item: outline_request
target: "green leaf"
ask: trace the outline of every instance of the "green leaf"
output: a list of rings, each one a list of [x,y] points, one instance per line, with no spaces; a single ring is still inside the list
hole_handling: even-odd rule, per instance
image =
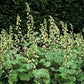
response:
[[[60,65],[63,61],[62,57],[61,56],[58,52],[55,52],[53,53],[54,57],[54,61],[58,64]]]
[[[53,59],[53,55],[51,51],[49,51],[45,54],[47,55],[45,56],[47,60],[52,61],[53,61],[54,57]]]
[[[50,67],[51,63],[52,62],[46,62],[44,64],[46,67]]]
[[[44,69],[39,69],[37,70],[33,70],[33,74],[35,78],[42,77],[46,78],[50,78],[48,70]]]
[[[3,66],[6,68],[4,69],[8,69],[9,68],[11,64],[10,61],[7,61],[3,63]]]
[[[15,54],[15,56],[17,60],[22,59],[23,59],[23,56],[20,54]]]
[[[70,82],[66,82],[63,84],[76,84],[72,81],[68,81]]]
[[[67,79],[67,74],[62,72],[60,75],[62,78]]]
[[[78,53],[77,49],[73,49],[74,54],[75,53]]]
[[[32,63],[28,64],[25,64],[25,67],[29,70],[33,68],[34,64]]]
[[[24,53],[28,58],[30,56],[28,52],[29,51],[25,51]]]
[[[28,72],[28,71],[33,69],[34,68],[34,64],[32,63],[28,64],[21,64],[19,68],[16,70],[19,72]]]
[[[74,76],[68,76],[67,78],[72,81],[75,82],[76,81],[76,77]]]
[[[13,83],[18,81],[17,75],[18,76],[16,71],[12,71],[14,72],[11,72],[8,78],[9,78],[9,82],[8,80],[9,84],[13,84]]]
[[[13,84],[13,81],[9,80],[8,82],[9,84]]]
[[[16,70],[19,72],[24,72],[28,71],[26,68],[20,67]]]
[[[38,47],[38,50],[36,52],[38,55],[43,56],[44,55],[43,51],[41,47]]]
[[[15,60],[10,60],[10,63],[14,65],[19,63],[17,59],[13,59]]]
[[[20,80],[25,81],[29,81],[31,77],[32,73],[21,73],[19,74],[20,76]]]
[[[71,67],[72,69],[76,69],[77,67],[76,63],[72,61],[68,61],[67,64],[67,66]]]
[[[68,69],[67,72],[68,74],[73,75],[77,73],[75,69]]]
[[[9,54],[12,56],[12,55],[16,53],[16,51],[14,50],[9,50],[8,53]]]
[[[82,72],[81,71],[78,75],[78,80],[80,81],[84,81],[84,73]]]
[[[66,68],[64,67],[59,67],[58,71],[59,70],[61,72],[66,72]]]
[[[37,45],[35,44],[33,44],[30,46],[31,50],[35,50],[37,47]]]
[[[46,84],[50,84],[50,79],[45,80],[47,79],[43,79],[43,82]]]
[[[40,59],[40,63],[45,63],[45,59],[43,58],[44,59]]]
[[[49,68],[53,71],[55,71],[57,70],[53,67]]]

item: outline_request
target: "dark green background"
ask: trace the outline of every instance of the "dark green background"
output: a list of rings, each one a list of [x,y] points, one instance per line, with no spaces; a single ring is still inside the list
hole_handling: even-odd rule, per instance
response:
[[[16,22],[16,17],[18,13],[21,17],[22,22],[21,25],[22,28],[26,28],[26,23],[25,25],[26,19],[26,7],[25,2],[27,1],[29,3],[31,10],[31,14],[33,15],[35,23],[35,27],[36,25],[39,29],[39,24],[43,22],[43,18],[44,18],[48,19],[50,14],[52,16],[53,16],[55,20],[57,25],[59,26],[59,24],[58,24],[60,20],[68,24],[68,27],[71,22],[72,25],[73,23],[74,32],[77,33],[83,30],[84,26],[84,0],[0,0],[0,32],[2,28],[3,29],[4,29],[8,30],[9,26],[10,25],[11,25],[15,26]],[[69,26],[68,28],[70,29],[70,28]],[[25,31],[24,29],[23,31]]]

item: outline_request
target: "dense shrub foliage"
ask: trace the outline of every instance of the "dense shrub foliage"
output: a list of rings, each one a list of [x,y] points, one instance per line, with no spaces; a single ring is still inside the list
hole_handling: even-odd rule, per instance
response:
[[[27,18],[26,16],[27,21],[25,24],[27,25],[27,29],[25,35],[22,34],[22,29],[20,26],[22,21],[21,20],[20,15],[17,15],[16,27],[10,26],[8,34],[4,28],[1,32],[0,37],[0,84],[84,84],[84,61],[84,42],[83,37],[79,34],[74,35],[74,39],[73,36],[73,32],[67,33],[68,31],[67,24],[66,24],[61,21],[60,20],[60,25],[62,29],[62,31],[60,31],[54,20],[52,16],[49,16],[49,29],[48,31],[48,27],[46,19],[45,18],[42,24],[40,24],[40,30],[38,31],[36,27],[35,28],[34,23],[32,15],[30,15],[30,9],[28,3],[26,3],[27,9]]]
[[[26,20],[25,15],[26,14],[25,11],[25,2],[27,1],[29,3],[32,10],[31,13],[33,14],[35,22],[35,26],[38,26],[39,29],[39,24],[43,22],[43,19],[44,17],[49,18],[48,15],[50,15],[54,17],[55,21],[55,22],[58,26],[60,24],[58,24],[60,20],[68,24],[69,27],[67,28],[70,29],[70,25],[71,23],[74,27],[72,28],[74,28],[74,32],[76,32],[76,33],[81,31],[84,32],[82,29],[84,28],[84,23],[83,25],[84,21],[83,19],[84,17],[84,0],[0,0],[0,31],[3,28],[7,30],[8,30],[9,25],[12,24],[15,26],[15,23],[16,19],[15,19],[18,12],[21,16],[22,22],[21,26],[24,27],[26,27],[26,25],[24,24]],[[24,29],[23,31],[25,31]]]

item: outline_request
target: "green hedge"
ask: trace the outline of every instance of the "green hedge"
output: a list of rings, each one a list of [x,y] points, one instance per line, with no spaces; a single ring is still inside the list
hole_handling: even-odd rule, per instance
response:
[[[68,24],[69,28],[68,26],[69,30],[71,30],[70,25],[71,23],[74,27],[72,28],[74,28],[74,32],[77,33],[81,31],[82,31],[82,30],[84,27],[83,23],[84,23],[83,19],[84,15],[84,13],[83,15],[84,11],[83,8],[84,10],[83,4],[84,6],[84,2],[83,0],[79,1],[81,0],[55,0],[51,1],[53,0],[3,0],[0,5],[0,26],[1,30],[3,28],[7,30],[8,30],[9,25],[11,24],[15,26],[15,21],[16,21],[15,19],[18,12],[21,16],[21,20],[23,20],[23,22],[21,26],[24,27],[26,27],[24,23],[25,23],[26,19],[25,16],[26,18],[25,7],[26,9],[25,4],[26,1],[29,3],[29,4],[31,8],[31,12],[34,18],[35,22],[35,27],[36,25],[39,29],[39,24],[43,22],[43,20],[44,16],[47,20],[49,18],[49,14],[50,15],[54,17],[55,21],[55,22],[58,26],[60,24],[58,24],[60,20]],[[25,31],[24,29],[23,31]]]

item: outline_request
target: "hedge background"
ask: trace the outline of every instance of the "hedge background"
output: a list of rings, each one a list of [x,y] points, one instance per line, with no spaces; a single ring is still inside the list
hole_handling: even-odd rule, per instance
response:
[[[23,26],[23,28],[27,26],[24,24],[26,20],[25,15],[26,17],[26,13],[25,8],[26,10],[25,2],[27,1],[29,3],[31,10],[31,14],[33,15],[35,23],[35,27],[36,25],[39,29],[39,23],[42,23],[43,19],[44,18],[48,19],[50,14],[51,15],[51,17],[52,15],[55,20],[58,26],[59,26],[59,22],[60,20],[68,24],[69,27],[68,27],[70,30],[70,24],[72,24],[74,29],[73,31],[76,33],[79,33],[81,30],[83,33],[84,25],[84,0],[52,0],[54,1],[50,0],[0,0],[0,32],[2,28],[6,29],[7,30],[9,29],[9,25],[13,25],[14,27],[15,23],[17,14],[21,15],[21,20],[24,20],[21,22],[23,22],[21,26],[22,28]],[[25,29],[22,30],[25,31]]]

